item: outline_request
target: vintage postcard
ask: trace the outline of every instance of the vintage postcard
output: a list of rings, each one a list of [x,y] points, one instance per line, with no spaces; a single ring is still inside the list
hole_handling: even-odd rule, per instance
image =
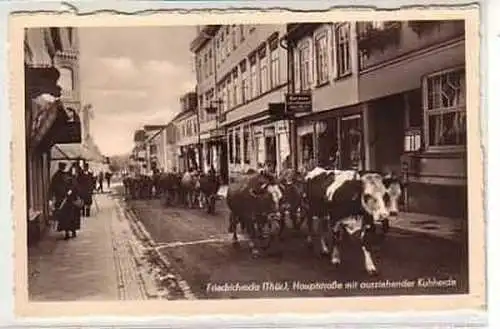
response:
[[[485,256],[479,62],[479,9],[473,8],[384,11],[276,12],[165,12],[148,15],[93,14],[84,16],[55,14],[12,15],[10,22],[10,61],[15,240],[16,315],[22,316],[119,315],[178,315],[268,313],[485,309]]]

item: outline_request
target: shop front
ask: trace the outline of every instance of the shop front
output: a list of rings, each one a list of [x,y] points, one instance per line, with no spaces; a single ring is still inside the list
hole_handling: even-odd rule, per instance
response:
[[[334,110],[311,115],[299,119],[297,129],[297,143],[298,161],[299,169],[306,170],[310,169],[317,165],[328,168],[343,169],[357,169],[361,170],[365,168],[365,150],[366,148],[364,136],[363,113],[361,106],[347,108]]]
[[[282,170],[291,166],[288,121],[263,121],[261,122],[248,122],[229,128],[227,136],[229,172],[231,180],[235,180],[243,173],[251,169],[255,170],[266,167],[272,171],[278,173]]]
[[[59,71],[53,67],[33,67],[25,66],[25,76],[26,90],[25,94],[26,150],[27,216],[28,226],[27,239],[29,244],[37,242],[41,237],[48,223],[49,217],[49,203],[50,197],[49,193],[51,164],[51,149],[54,144],[75,143],[81,143],[81,123],[78,115],[73,109],[65,108],[60,100],[61,90],[57,83],[59,76]]]

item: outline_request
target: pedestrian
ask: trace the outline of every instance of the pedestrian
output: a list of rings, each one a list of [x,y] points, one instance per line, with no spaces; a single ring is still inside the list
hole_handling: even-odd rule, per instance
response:
[[[100,171],[98,177],[98,191],[103,192],[103,185],[104,175],[102,171]]]
[[[112,176],[111,172],[107,171],[105,175],[105,178],[107,183],[107,187],[109,190],[110,186],[110,180]]]
[[[84,167],[83,170],[77,179],[81,193],[82,193],[82,197],[84,204],[82,208],[82,217],[89,217],[92,204],[93,186],[94,185],[93,180],[93,176],[89,169],[88,163],[84,163]]]
[[[83,202],[77,180],[77,175],[79,174],[78,165],[73,165],[70,173],[63,172],[66,166],[60,164],[58,173],[57,171],[52,178],[50,187],[51,193],[55,199],[55,211],[54,215],[57,221],[57,231],[60,232],[65,231],[65,241],[71,237],[76,237],[76,231],[80,229],[81,209],[83,206]]]

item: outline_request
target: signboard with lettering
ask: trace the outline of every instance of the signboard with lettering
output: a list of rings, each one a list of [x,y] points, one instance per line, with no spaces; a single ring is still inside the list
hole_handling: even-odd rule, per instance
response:
[[[309,93],[300,93],[296,94],[287,94],[285,102],[286,106],[286,112],[295,114],[296,113],[312,112],[312,95]]]

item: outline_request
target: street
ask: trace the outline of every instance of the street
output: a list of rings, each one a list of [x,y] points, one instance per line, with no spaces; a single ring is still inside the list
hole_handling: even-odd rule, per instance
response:
[[[257,258],[252,257],[247,245],[243,240],[238,248],[232,245],[231,237],[228,233],[227,210],[222,201],[218,201],[216,215],[208,215],[202,210],[177,207],[168,208],[162,205],[161,199],[127,201],[129,207],[150,235],[153,247],[170,262],[178,276],[185,281],[196,298],[224,298],[349,296],[424,294],[463,293],[467,291],[467,250],[464,243],[458,243],[398,229],[392,229],[380,249],[373,254],[380,273],[377,277],[369,278],[364,271],[362,254],[359,247],[348,241],[342,250],[342,266],[336,270],[327,258],[319,256],[318,250],[310,250],[305,244],[305,236],[290,230],[285,231],[283,240],[275,243],[268,251]],[[451,280],[443,287],[437,287],[428,281],[433,280]]]

